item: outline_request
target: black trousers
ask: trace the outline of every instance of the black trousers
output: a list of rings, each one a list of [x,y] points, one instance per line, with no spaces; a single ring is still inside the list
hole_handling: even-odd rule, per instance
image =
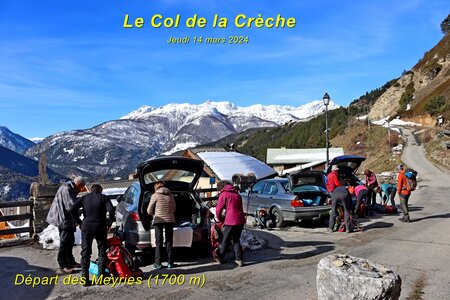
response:
[[[82,273],[81,275],[87,279],[89,279],[89,270],[90,260],[92,252],[92,245],[94,238],[97,242],[98,254],[98,264],[99,276],[105,273],[106,258],[107,244],[107,233],[106,229],[92,233],[84,231],[81,232],[82,236],[82,240],[81,263]]]
[[[240,239],[243,228],[243,225],[224,225],[223,230],[223,240],[220,246],[220,257],[224,257],[225,254],[228,247],[231,241],[233,244],[234,251],[235,255],[235,259],[238,261],[242,261],[242,248],[240,244]]]
[[[372,187],[368,187],[368,194],[367,201],[367,205],[372,205],[376,204],[376,193]]]
[[[366,202],[368,197],[369,191],[364,189],[360,191],[359,191],[357,199],[356,204],[355,210],[358,211],[360,207],[361,202],[364,198]]]
[[[344,209],[344,215],[346,228],[348,231],[350,223],[351,200],[348,193],[346,189],[340,189],[338,188],[332,192],[332,204],[329,221],[329,229],[331,229],[332,230],[335,224],[337,215],[337,203],[341,203]]]
[[[59,232],[60,244],[57,259],[60,268],[68,268],[75,263],[75,259],[73,255],[73,248],[75,240],[74,229],[72,228],[59,228]]]
[[[173,233],[174,223],[160,223],[154,224],[155,230],[155,240],[156,244],[155,255],[155,264],[161,264],[161,254],[163,250],[163,230],[164,228],[165,238],[166,247],[168,262],[169,264],[173,264],[172,250],[173,246]]]

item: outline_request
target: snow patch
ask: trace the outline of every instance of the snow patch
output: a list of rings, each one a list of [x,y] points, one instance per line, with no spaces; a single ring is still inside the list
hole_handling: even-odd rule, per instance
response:
[[[42,244],[44,249],[50,250],[59,248],[60,243],[58,226],[50,225],[49,226],[45,228],[42,232],[37,234],[39,237],[39,243]],[[75,245],[80,245],[81,243],[81,232],[79,228],[79,227],[76,228],[75,237]]]
[[[177,144],[174,148],[170,149],[170,150],[163,153],[161,154],[166,155],[170,155],[178,151],[187,150],[185,149],[192,148],[198,145],[198,143],[194,142],[188,142],[186,143],[181,143]]]
[[[63,150],[64,152],[70,154],[68,155],[72,155],[74,153],[74,149],[69,149],[63,148]]]
[[[389,122],[388,121],[388,117],[387,117],[380,120],[370,122],[376,125],[380,125],[384,127],[388,127],[389,124],[387,123],[390,123],[390,126],[422,126],[422,124],[411,122],[406,122],[402,120],[398,117]]]
[[[40,143],[46,138],[36,137],[32,137],[34,138],[29,138],[29,140],[30,140],[36,144]]]
[[[100,165],[106,165],[108,161],[107,162],[107,157],[105,156],[103,160],[104,161],[99,162]]]

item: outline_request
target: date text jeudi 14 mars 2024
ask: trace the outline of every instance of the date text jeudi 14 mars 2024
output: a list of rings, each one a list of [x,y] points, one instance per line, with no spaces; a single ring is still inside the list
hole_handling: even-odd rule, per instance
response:
[[[176,37],[170,36],[168,40],[167,39],[167,44],[187,44],[191,43],[196,44],[245,44],[249,43],[249,36],[239,36],[217,37],[212,37],[194,36]]]

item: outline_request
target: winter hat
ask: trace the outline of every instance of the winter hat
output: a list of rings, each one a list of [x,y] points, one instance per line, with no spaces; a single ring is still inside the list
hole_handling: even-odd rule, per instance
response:
[[[333,165],[331,169],[332,171],[336,171],[340,169],[339,168],[337,165]]]

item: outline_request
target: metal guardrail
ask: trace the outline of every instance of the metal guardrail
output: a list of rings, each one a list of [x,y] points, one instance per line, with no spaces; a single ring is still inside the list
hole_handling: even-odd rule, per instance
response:
[[[19,220],[29,220],[29,226],[17,228],[0,230],[0,236],[12,234],[25,233],[30,233],[30,236],[32,236],[34,232],[34,226],[33,221],[34,223],[33,210],[33,201],[27,200],[25,201],[1,202],[0,203],[0,209],[4,208],[29,206],[29,213],[18,214],[12,215],[0,216],[0,222],[14,221]]]

